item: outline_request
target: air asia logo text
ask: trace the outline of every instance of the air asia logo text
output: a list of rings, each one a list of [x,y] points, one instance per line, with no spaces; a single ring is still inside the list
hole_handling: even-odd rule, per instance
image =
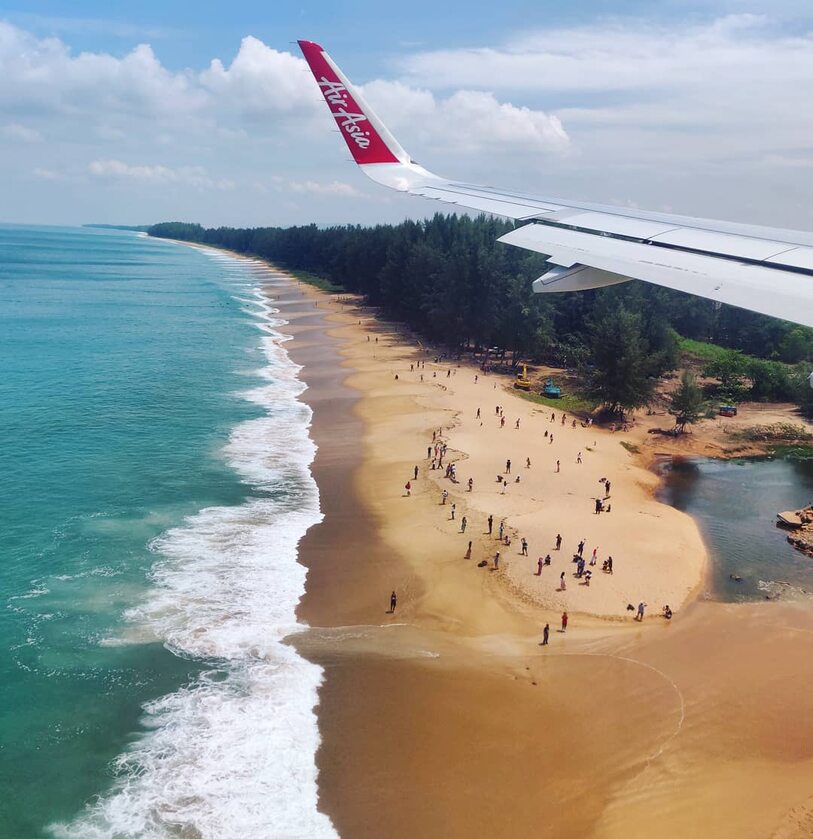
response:
[[[346,110],[348,94],[344,85],[339,82],[328,81],[323,75],[318,83],[330,107],[333,114],[342,129],[354,142],[360,149],[366,149],[370,146],[369,131],[362,131],[358,123],[368,120],[363,113],[353,113]]]

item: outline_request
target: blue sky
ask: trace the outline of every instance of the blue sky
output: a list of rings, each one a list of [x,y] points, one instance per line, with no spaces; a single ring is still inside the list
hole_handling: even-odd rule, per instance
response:
[[[813,228],[809,196],[813,181],[813,115],[808,103],[813,64],[813,8],[799,0],[769,4],[735,0],[664,2],[426,2],[274,2],[118,3],[32,1],[0,4],[0,218],[12,222],[146,222],[178,217],[213,224],[263,224],[365,222],[423,216],[435,209],[432,204],[382,193],[351,166],[292,41],[303,36],[325,45],[417,159],[444,174],[556,195],[762,223]]]

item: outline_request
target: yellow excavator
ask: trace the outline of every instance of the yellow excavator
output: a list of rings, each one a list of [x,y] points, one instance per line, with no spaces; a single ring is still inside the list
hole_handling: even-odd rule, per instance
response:
[[[517,375],[514,385],[515,388],[525,391],[530,391],[531,387],[531,382],[527,375],[527,366],[523,363],[522,373]]]

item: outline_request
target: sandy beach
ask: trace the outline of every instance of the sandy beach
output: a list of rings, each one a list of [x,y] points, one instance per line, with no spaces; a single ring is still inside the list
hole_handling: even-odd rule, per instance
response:
[[[343,837],[629,837],[646,836],[803,837],[813,832],[813,656],[813,614],[808,603],[721,604],[698,599],[708,559],[694,521],[655,499],[657,478],[623,445],[624,435],[582,426],[511,394],[506,377],[484,376],[469,365],[435,364],[423,348],[352,301],[341,302],[294,281],[276,300],[294,339],[287,345],[309,387],[303,398],[315,409],[312,433],[319,448],[313,468],[326,517],[300,543],[300,558],[310,571],[299,614],[312,628],[290,640],[302,654],[326,668],[317,708],[322,742],[318,755],[320,805]],[[585,560],[598,548],[590,586],[574,575],[573,551],[583,538]],[[594,513],[601,477],[611,480],[610,513]],[[448,446],[443,469],[430,469],[433,433]],[[626,604],[648,603],[645,620],[638,624]],[[502,519],[512,544],[500,545],[494,536]],[[676,611],[670,622],[657,615],[666,602]],[[614,557],[613,575],[600,570],[608,554]],[[449,462],[456,463],[457,482],[444,477]],[[396,612],[387,613],[392,589],[399,595]],[[550,644],[540,647],[544,623],[550,624]],[[538,574],[537,559],[549,554],[553,561]],[[570,614],[566,634],[559,631],[563,608]],[[528,539],[528,557],[521,555],[521,538]],[[496,475],[510,479],[503,494]],[[557,590],[564,570],[567,590]]]

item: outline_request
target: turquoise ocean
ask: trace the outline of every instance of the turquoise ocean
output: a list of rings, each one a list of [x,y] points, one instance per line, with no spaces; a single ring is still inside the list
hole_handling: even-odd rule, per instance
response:
[[[298,628],[294,609],[304,589],[305,569],[296,562],[297,542],[320,517],[318,492],[308,469],[314,454],[298,368],[286,354],[279,315],[259,291],[260,281],[272,288],[279,278],[250,262],[125,232],[0,225],[0,569],[3,605],[0,617],[0,837],[109,837],[334,837],[328,818],[317,812],[314,757],[319,741],[314,711],[321,671],[280,641]]]

